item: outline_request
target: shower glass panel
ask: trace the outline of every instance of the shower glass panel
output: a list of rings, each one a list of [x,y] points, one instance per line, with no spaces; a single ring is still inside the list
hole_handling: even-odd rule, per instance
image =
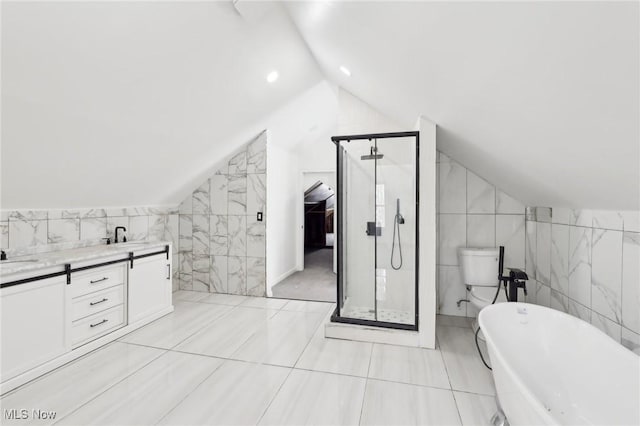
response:
[[[338,164],[337,171],[338,185],[337,202],[338,305],[332,321],[416,330],[418,314],[417,299],[417,267],[418,205],[417,168],[419,137],[418,131],[380,134],[344,136],[331,138],[336,143]]]

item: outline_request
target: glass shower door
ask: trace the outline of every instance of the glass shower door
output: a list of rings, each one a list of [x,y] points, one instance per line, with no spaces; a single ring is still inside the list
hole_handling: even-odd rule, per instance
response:
[[[411,325],[415,324],[416,240],[416,173],[415,169],[416,159],[415,138],[386,138],[377,140],[378,151],[385,155],[376,161],[376,219],[382,230],[376,239],[376,321]]]
[[[417,329],[417,271],[416,267],[417,241],[417,132],[407,132],[402,134],[384,134],[333,138],[338,147],[338,294],[339,308],[333,320],[398,328]]]

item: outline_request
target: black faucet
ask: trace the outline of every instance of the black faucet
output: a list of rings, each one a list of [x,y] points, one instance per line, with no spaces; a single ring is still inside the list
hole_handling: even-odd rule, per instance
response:
[[[504,246],[499,246],[499,273],[498,277],[499,283],[504,283],[505,288],[508,287],[507,297],[509,302],[518,302],[518,289],[522,287],[526,297],[527,294],[526,282],[529,278],[525,271],[511,267],[508,277],[502,274],[504,261]]]
[[[4,250],[3,250],[1,251],[0,252],[0,261],[2,261],[7,260],[7,256]]]
[[[114,234],[115,232],[115,239],[114,243],[118,243],[118,230],[122,229],[125,233],[126,232],[126,228],[122,226],[117,226],[115,229]],[[126,236],[123,236],[123,238],[122,242],[126,242],[127,240]]]

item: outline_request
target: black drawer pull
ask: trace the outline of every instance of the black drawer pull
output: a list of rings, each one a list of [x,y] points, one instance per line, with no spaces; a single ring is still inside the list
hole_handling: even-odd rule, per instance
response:
[[[108,319],[103,319],[102,321],[95,324],[90,324],[91,329],[92,328],[98,326],[107,322],[108,322]]]
[[[108,277],[103,277],[103,278],[95,280],[91,280],[90,282],[91,284],[100,282],[105,281],[109,279]]]
[[[94,302],[90,302],[90,306],[92,306],[108,301],[108,299],[107,298],[103,298],[102,300]]]

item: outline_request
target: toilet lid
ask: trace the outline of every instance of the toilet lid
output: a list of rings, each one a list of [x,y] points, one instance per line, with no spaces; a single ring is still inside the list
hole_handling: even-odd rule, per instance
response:
[[[493,300],[496,294],[497,287],[478,286],[472,286],[470,291],[473,296],[478,299],[485,301],[490,304]],[[504,300],[505,298],[504,294],[504,290],[501,289],[497,300]]]

